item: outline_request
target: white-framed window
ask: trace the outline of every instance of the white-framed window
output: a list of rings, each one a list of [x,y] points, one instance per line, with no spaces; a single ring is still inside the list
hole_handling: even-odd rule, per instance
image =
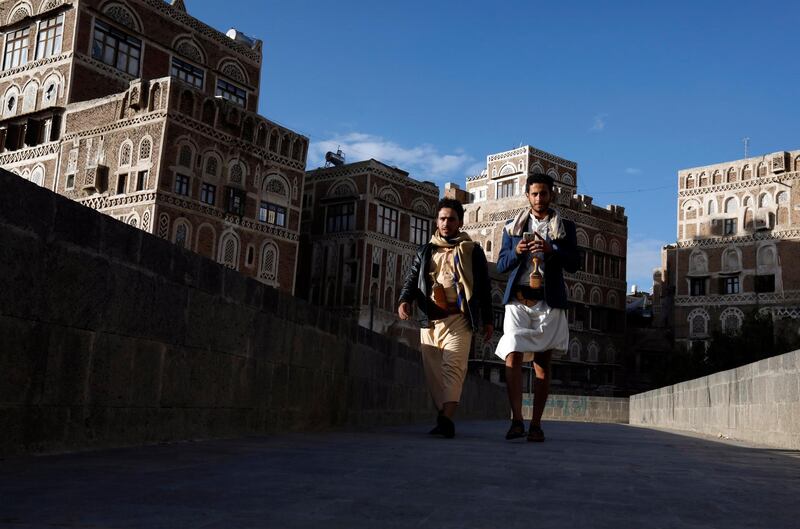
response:
[[[243,89],[223,79],[217,79],[216,95],[226,100],[230,101],[243,107],[246,106],[247,94]]]
[[[28,55],[30,28],[23,28],[7,34],[5,47],[3,69],[6,70],[24,65],[28,62]]]
[[[516,180],[507,180],[509,181],[499,182],[496,185],[496,198],[500,199],[501,198],[513,197],[516,193]]]
[[[264,201],[260,202],[259,215],[259,221],[278,226],[285,227],[286,225],[287,210],[283,206]]]
[[[171,75],[191,85],[201,89],[203,88],[204,80],[204,70],[195,66],[176,57],[172,58]]]
[[[410,238],[412,243],[419,245],[427,243],[430,237],[430,220],[414,216],[412,216],[410,225],[411,227],[411,236]]]
[[[57,55],[61,53],[63,36],[64,22],[64,15],[63,13],[55,17],[42,21],[39,27],[37,41],[36,60]]]
[[[398,210],[390,207],[378,204],[378,224],[377,228],[378,232],[396,238],[398,235],[398,222],[399,214]]]
[[[94,37],[92,51],[92,57],[131,75],[138,76],[139,70],[142,44],[141,40],[131,36],[99,20],[95,20]]]

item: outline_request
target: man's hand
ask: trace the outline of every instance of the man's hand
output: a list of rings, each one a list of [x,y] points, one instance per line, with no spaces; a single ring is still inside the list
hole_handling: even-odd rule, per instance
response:
[[[530,251],[530,248],[534,242],[530,241],[526,241],[524,238],[520,240],[515,249],[516,255],[521,255],[526,252]]]
[[[550,254],[553,250],[552,245],[547,241],[541,238],[537,237],[534,241],[530,243],[529,247],[531,252],[537,253]]]
[[[493,324],[486,324],[483,326],[484,336],[484,340],[488,342],[491,338],[493,334],[493,330],[494,330]]]
[[[401,320],[409,320],[411,313],[411,305],[407,302],[401,302],[398,308],[398,314]]]

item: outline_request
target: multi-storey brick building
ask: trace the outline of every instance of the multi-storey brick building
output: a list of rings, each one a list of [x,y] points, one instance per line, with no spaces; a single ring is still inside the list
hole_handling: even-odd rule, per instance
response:
[[[548,174],[556,180],[556,195],[554,205],[564,218],[575,221],[581,266],[576,274],[565,274],[571,303],[569,312],[570,338],[569,351],[562,358],[554,358],[553,385],[561,391],[621,390],[624,385],[621,355],[624,349],[626,281],[627,218],[622,207],[613,205],[603,208],[593,205],[590,196],[577,195],[577,164],[529,146],[487,156],[487,168],[478,175],[467,180],[466,189],[473,201],[465,207],[465,231],[483,246],[489,261],[496,262],[502,243],[502,231],[505,223],[529,205],[524,193],[526,179],[530,174],[538,172]],[[502,365],[493,353],[502,331],[504,310],[501,302],[507,276],[497,274],[491,266],[496,333],[491,343],[479,343],[473,350],[473,369],[483,371],[484,376],[500,380],[504,377]]]
[[[0,24],[3,35],[3,61],[0,76],[1,117],[0,122],[0,166],[59,193],[202,254],[285,291],[293,292],[300,223],[300,206],[308,139],[257,114],[262,55],[261,43],[232,30],[224,34],[189,16],[182,0],[167,3],[162,0],[11,0],[0,2]]]
[[[739,329],[747,312],[757,310],[770,312],[774,321],[797,319],[800,315],[800,270],[791,264],[800,261],[800,216],[795,212],[800,200],[797,183],[800,176],[800,151],[782,152],[678,171],[678,200],[677,243],[665,247],[662,256],[662,271],[657,275],[655,291],[667,313],[664,318],[673,325],[676,345],[686,347],[705,344],[714,331],[733,332]]]
[[[398,319],[395,312],[400,288],[419,245],[428,241],[434,229],[435,207],[439,197],[439,189],[435,184],[410,178],[407,172],[374,160],[366,161],[313,170],[306,173],[303,197],[303,221],[300,265],[298,269],[298,295],[318,304],[330,307],[337,315],[358,320],[361,325],[382,333],[398,336],[408,343],[418,343],[418,331]]]

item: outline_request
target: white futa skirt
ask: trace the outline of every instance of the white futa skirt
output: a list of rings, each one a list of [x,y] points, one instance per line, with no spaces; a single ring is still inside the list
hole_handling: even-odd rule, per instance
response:
[[[505,314],[503,326],[503,334],[494,353],[504,361],[509,352],[523,352],[523,362],[533,361],[534,352],[552,351],[553,354],[566,353],[569,343],[569,331],[566,310],[557,308],[551,308],[543,301],[533,306],[529,307],[518,301],[514,300],[505,306]]]

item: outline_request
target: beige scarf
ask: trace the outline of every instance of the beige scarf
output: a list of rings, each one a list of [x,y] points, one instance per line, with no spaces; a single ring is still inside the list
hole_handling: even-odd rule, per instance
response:
[[[530,208],[526,208],[517,215],[512,222],[506,224],[505,228],[509,235],[514,236],[521,237],[528,226],[530,212]],[[561,217],[557,211],[552,208],[548,210],[549,220],[549,228],[551,239],[556,240],[566,237],[566,231]]]
[[[454,269],[458,295],[458,307],[464,312],[466,303],[471,299],[473,292],[472,255],[475,244],[466,232],[461,232],[454,238],[449,241],[442,237],[437,230],[431,237],[430,243],[436,247],[449,248],[455,247]]]

